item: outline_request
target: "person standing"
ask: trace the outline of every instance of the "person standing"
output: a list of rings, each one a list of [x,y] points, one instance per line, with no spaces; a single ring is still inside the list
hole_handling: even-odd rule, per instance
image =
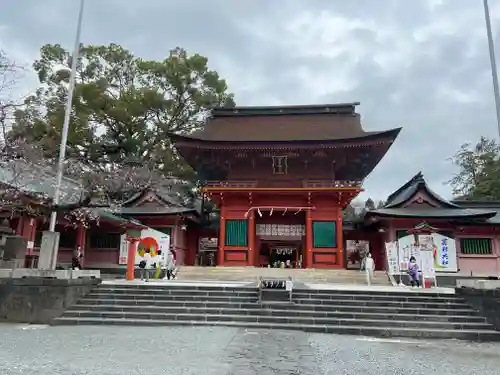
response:
[[[80,246],[76,246],[78,247],[74,250],[72,258],[72,269],[75,270],[79,270],[82,268],[81,263],[81,261],[83,257]]]
[[[144,267],[141,267],[141,280],[146,280],[144,281],[149,282],[152,262],[152,258],[150,253],[150,249],[146,249],[142,260]]]
[[[375,265],[374,261],[370,253],[367,253],[365,259],[365,271],[367,283],[370,286],[372,283],[374,275]]]
[[[408,268],[408,272],[410,279],[411,285],[412,287],[416,286],[417,288],[420,287],[420,281],[419,268],[417,264],[416,259],[414,256],[412,256],[409,263]]]
[[[174,278],[175,274],[174,275],[175,269],[175,263],[173,254],[169,251],[167,251],[166,258],[166,264],[165,266],[166,270],[166,274],[165,278],[169,280]]]

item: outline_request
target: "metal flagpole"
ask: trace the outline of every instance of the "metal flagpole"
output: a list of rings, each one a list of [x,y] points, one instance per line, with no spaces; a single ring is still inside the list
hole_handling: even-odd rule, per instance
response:
[[[493,39],[492,34],[490,14],[489,11],[488,0],[483,0],[485,17],[486,28],[488,41],[490,61],[492,74],[493,85],[495,101],[497,120],[497,124],[499,135],[500,137],[500,96],[497,71]]]
[[[79,56],[80,42],[80,38],[85,0],[80,0],[80,4],[76,32],[74,49],[72,57],[72,62],[67,101],[65,108],[65,112],[61,138],[59,155],[57,168],[56,183],[54,189],[53,202],[54,208],[51,214],[49,229],[50,232],[55,232],[57,216],[57,212],[55,208],[59,203],[60,199],[61,187],[64,170],[69,124],[71,115],[73,94],[75,84],[77,61]],[[50,262],[49,269],[53,269],[56,267],[58,251],[58,246],[52,246],[49,258]]]
[[[75,87],[76,69],[80,46],[80,38],[85,0],[80,0],[80,5],[77,26],[74,49],[72,57],[72,61],[71,72],[64,118],[58,163],[57,170],[56,184],[54,189],[53,202],[54,206],[59,205],[61,187],[64,169],[64,165],[66,152],[69,125],[72,107],[73,92]],[[56,210],[51,212],[49,231],[54,232],[56,224],[57,214]]]

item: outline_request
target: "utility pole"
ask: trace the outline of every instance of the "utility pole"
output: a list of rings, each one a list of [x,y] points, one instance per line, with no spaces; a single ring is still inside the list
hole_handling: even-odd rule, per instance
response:
[[[499,136],[500,136],[500,96],[498,78],[496,62],[492,32],[490,15],[489,11],[488,0],[483,0],[486,28],[488,43],[490,60],[492,75],[495,103],[497,119],[497,124]]]

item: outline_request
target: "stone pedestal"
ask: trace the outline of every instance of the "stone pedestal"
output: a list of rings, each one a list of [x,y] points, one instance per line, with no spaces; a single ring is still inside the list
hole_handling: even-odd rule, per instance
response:
[[[56,267],[59,245],[59,238],[60,234],[57,232],[44,231],[42,237],[42,241],[40,249],[40,254],[38,264],[38,269],[47,270],[54,270]]]
[[[0,268],[16,269],[24,267],[25,255],[27,243],[26,239],[22,237],[16,236],[6,236],[2,238],[1,250],[0,263]]]

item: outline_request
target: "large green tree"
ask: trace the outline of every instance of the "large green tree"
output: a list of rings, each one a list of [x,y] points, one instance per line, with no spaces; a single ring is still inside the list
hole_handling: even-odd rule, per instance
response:
[[[462,199],[487,200],[500,200],[500,147],[496,141],[482,136],[479,141],[474,145],[469,143],[463,144],[451,159],[454,165],[458,168],[458,172],[454,176],[449,182],[453,188],[453,192],[457,198]]]
[[[193,177],[192,172],[175,153],[168,136],[171,132],[188,134],[203,127],[207,112],[212,106],[234,106],[233,95],[227,92],[226,82],[214,71],[209,69],[207,58],[197,54],[190,55],[181,48],[173,49],[164,60],[147,60],[139,58],[126,49],[116,44],[104,45],[81,45],[77,74],[68,144],[70,153],[86,160],[117,163],[130,162],[155,165],[164,175],[185,178]],[[25,109],[17,112],[17,119],[14,134],[20,134],[28,139],[42,143],[48,154],[57,153],[63,121],[71,64],[71,54],[60,45],[46,45],[41,48],[41,56],[33,65],[41,85],[36,94],[29,98]]]
[[[233,95],[227,92],[227,85],[216,72],[209,69],[207,59],[197,54],[190,55],[180,47],[172,50],[164,60],[143,60],[117,44],[104,46],[82,45],[80,49],[69,131],[67,155],[64,174],[82,186],[82,200],[73,205],[74,213],[80,216],[79,210],[90,205],[119,205],[133,193],[144,188],[162,188],[176,183],[174,191],[185,193],[187,199],[193,198],[192,185],[178,184],[187,180],[196,181],[195,175],[176,153],[169,139],[170,132],[188,134],[203,127],[209,108],[216,106],[234,106]],[[22,107],[15,111],[13,128],[7,139],[8,148],[2,151],[0,168],[16,166],[15,170],[7,173],[16,177],[4,182],[6,173],[1,172],[2,183],[14,187],[4,194],[3,205],[17,205],[15,209],[23,209],[23,204],[19,205],[19,192],[39,183],[40,175],[54,176],[63,124],[72,60],[71,54],[59,45],[44,45],[40,57],[32,66],[39,77],[40,86],[34,95],[29,96]],[[64,211],[68,207],[53,207],[50,194],[41,194],[38,198],[49,209],[60,209]],[[56,180],[50,177],[43,179],[49,184]]]

